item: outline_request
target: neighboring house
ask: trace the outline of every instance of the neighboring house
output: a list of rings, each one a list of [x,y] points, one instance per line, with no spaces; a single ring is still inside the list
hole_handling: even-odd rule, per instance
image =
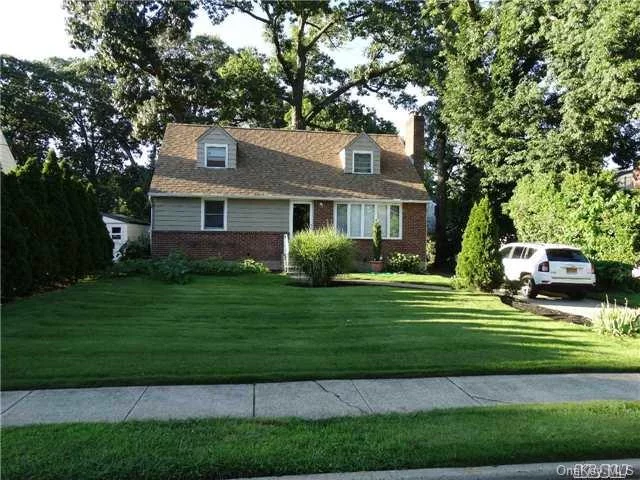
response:
[[[16,163],[11,151],[5,138],[1,130],[0,132],[0,171],[7,173],[16,167]]]
[[[626,170],[622,170],[618,172],[616,176],[616,180],[620,188],[627,190],[640,189],[640,166],[634,169]]]
[[[425,255],[427,193],[413,163],[424,162],[424,118],[411,115],[407,128],[408,134],[405,143],[397,135],[244,128],[181,124],[169,124],[166,129],[150,188],[152,208],[151,223],[152,254],[162,257],[177,248],[194,257],[219,257],[225,259],[256,258],[274,269],[282,268],[282,260],[287,239],[300,230],[330,225],[354,238],[359,250],[359,260],[371,259],[371,227],[376,217],[381,221],[383,233],[383,254],[397,251]]]
[[[106,226],[114,245],[113,251],[114,259],[118,258],[118,253],[120,248],[129,241],[136,241],[149,235],[149,223],[130,217],[118,214],[106,213],[102,213],[102,219]]]

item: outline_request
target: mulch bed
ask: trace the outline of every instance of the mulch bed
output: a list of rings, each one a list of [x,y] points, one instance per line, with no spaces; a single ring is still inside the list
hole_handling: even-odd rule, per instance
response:
[[[503,303],[517,309],[546,317],[552,319],[581,325],[590,326],[591,324],[591,320],[585,317],[570,314],[554,310],[537,305],[526,302],[510,295],[502,295],[498,295]]]

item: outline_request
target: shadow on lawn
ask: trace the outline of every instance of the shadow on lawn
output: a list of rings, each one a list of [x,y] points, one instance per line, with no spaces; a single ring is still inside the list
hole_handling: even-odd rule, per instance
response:
[[[454,344],[470,342],[478,346],[490,345],[499,349],[505,347],[522,349],[521,357],[538,356],[533,352],[544,352],[544,359],[556,359],[592,351],[593,347],[600,344],[600,338],[583,328],[531,315],[505,306],[492,296],[471,293],[418,291],[399,289],[392,292],[411,298],[395,299],[380,299],[376,302],[391,303],[397,308],[398,316],[392,323],[413,329],[416,335],[422,336],[421,328],[437,329],[440,338],[448,339]],[[486,308],[470,307],[467,301],[469,296],[487,304]],[[579,333],[590,335],[579,340],[574,336]]]

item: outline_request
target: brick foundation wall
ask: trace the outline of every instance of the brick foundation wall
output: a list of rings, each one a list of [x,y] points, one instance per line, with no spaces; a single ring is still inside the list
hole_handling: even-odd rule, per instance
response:
[[[283,251],[283,233],[279,232],[209,232],[153,231],[152,236],[152,253],[154,257],[160,257],[168,255],[173,249],[182,249],[189,257],[198,258],[218,257],[227,260],[235,260],[248,257],[272,264],[276,262],[280,265]]]
[[[403,231],[401,240],[392,240],[384,239],[382,243],[382,251],[384,257],[394,252],[399,252],[417,254],[424,258],[425,254],[426,234],[426,204],[412,203],[402,203],[403,219]],[[332,201],[314,201],[314,228],[319,228],[328,224],[333,226],[333,220],[334,206]],[[371,240],[354,240],[358,248],[359,253],[356,259],[359,262],[371,260],[372,254],[372,244]]]

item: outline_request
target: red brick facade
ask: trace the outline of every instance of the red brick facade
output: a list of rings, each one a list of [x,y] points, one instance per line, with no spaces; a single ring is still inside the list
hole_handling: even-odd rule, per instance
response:
[[[173,250],[180,249],[193,258],[201,258],[216,257],[231,260],[240,259],[249,257],[261,261],[280,264],[283,251],[283,232],[217,232],[213,231],[191,232],[169,231],[153,231],[152,236],[152,251],[154,257],[165,256]]]
[[[249,257],[265,262],[272,268],[280,268],[283,249],[283,232],[206,232],[154,231],[152,235],[152,251],[154,257],[165,256],[173,250],[180,249],[193,258],[216,257],[231,260]],[[383,257],[393,252],[400,252],[418,254],[423,258],[425,254],[426,230],[426,205],[419,203],[402,203],[402,221],[403,231],[401,240],[383,240]],[[333,201],[314,201],[314,229],[333,224]],[[359,250],[356,260],[359,262],[371,260],[371,240],[354,240]]]
[[[403,231],[401,240],[394,240],[384,239],[382,243],[382,251],[384,257],[394,252],[399,252],[417,254],[424,258],[425,254],[426,238],[426,204],[420,203],[402,203],[402,213]],[[333,226],[334,203],[331,201],[314,201],[314,228],[319,228],[328,224]],[[358,247],[359,253],[357,261],[367,261],[371,259],[372,255],[372,244],[371,240],[354,240]]]

